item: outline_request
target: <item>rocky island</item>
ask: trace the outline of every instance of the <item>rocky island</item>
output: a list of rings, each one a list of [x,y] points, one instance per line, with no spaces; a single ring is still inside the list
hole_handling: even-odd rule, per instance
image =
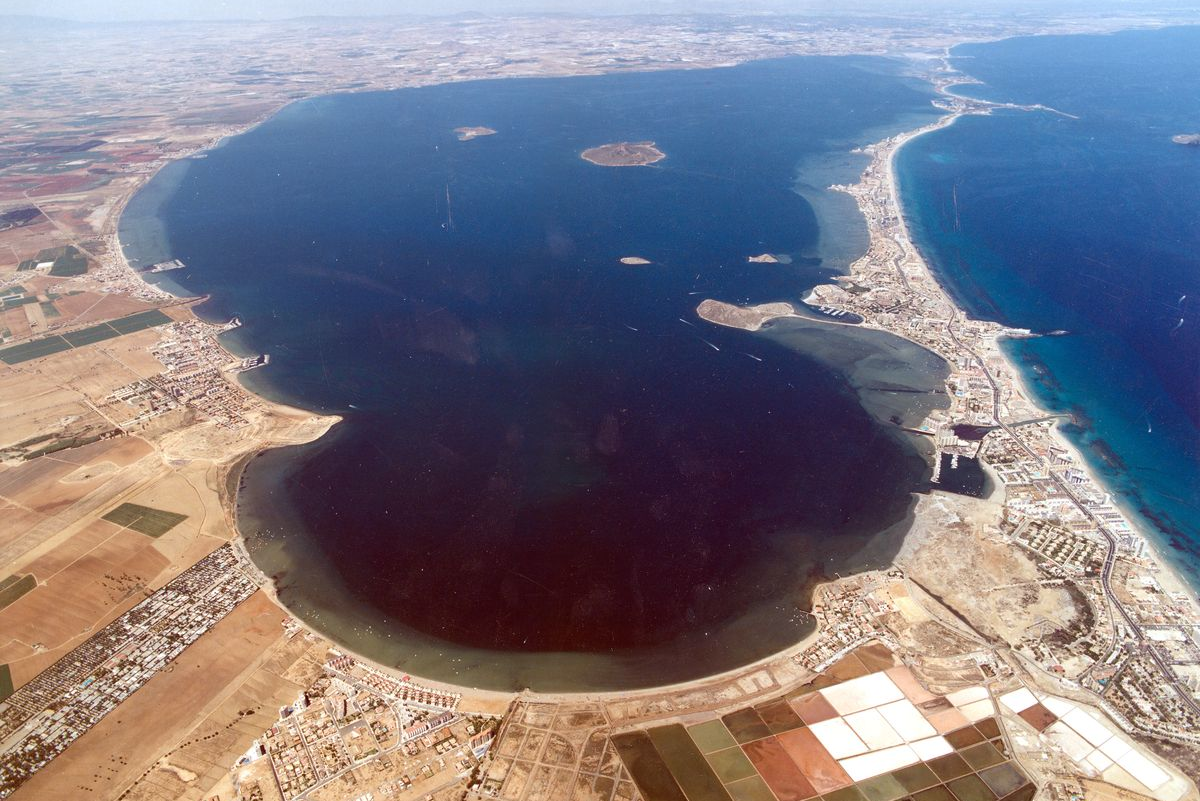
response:
[[[464,127],[455,128],[453,132],[458,136],[459,141],[468,141],[478,137],[494,135],[498,132],[493,129],[479,126],[477,127],[464,126]]]
[[[750,306],[739,306],[712,299],[706,299],[697,306],[696,312],[699,317],[714,324],[751,331],[759,331],[763,325],[771,320],[783,317],[797,316],[795,308],[788,302],[773,302]]]
[[[594,164],[612,167],[643,166],[658,162],[666,157],[665,153],[658,149],[652,141],[644,142],[624,142],[607,144],[585,150],[581,154],[581,158]]]

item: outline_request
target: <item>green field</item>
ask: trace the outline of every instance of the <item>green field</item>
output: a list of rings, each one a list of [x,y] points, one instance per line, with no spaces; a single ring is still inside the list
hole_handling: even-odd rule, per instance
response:
[[[46,356],[69,349],[71,346],[60,336],[53,336],[42,339],[24,343],[0,350],[0,360],[8,364],[15,364]]]
[[[170,323],[172,319],[157,309],[152,309],[62,335],[53,336],[0,349],[0,360],[8,364],[15,364],[46,356],[72,348],[80,347],[149,328]]]
[[[69,245],[64,247],[41,251],[38,255],[38,260],[47,260],[53,257],[53,263],[48,274],[54,276],[73,276],[87,273],[88,263],[87,257],[74,246]]]
[[[0,702],[2,702],[12,695],[14,691],[9,664],[0,664]]]
[[[84,437],[70,437],[63,439],[58,439],[43,447],[26,453],[21,456],[25,460],[29,460],[60,451],[84,446],[100,440],[102,435],[97,434]]]
[[[62,337],[71,347],[76,348],[113,338],[121,335],[108,325],[104,324],[83,329],[62,335]]]
[[[36,579],[31,573],[21,576],[11,575],[0,582],[0,610],[6,607],[36,587]]]
[[[8,298],[3,301],[3,309],[6,310],[27,304],[37,302],[37,297],[24,296],[17,298]]]
[[[171,318],[158,309],[141,312],[108,322],[107,325],[114,329],[118,334],[127,334],[172,322]]]
[[[162,536],[183,521],[187,519],[186,515],[155,509],[130,503],[124,503],[101,518],[120,526],[128,528],[154,538]]]

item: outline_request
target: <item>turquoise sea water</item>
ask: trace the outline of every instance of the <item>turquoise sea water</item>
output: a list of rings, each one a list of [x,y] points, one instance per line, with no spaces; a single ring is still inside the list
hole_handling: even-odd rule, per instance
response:
[[[901,150],[896,162],[905,212],[920,247],[961,304],[975,315],[1039,331],[1067,330],[1069,334],[1007,343],[1044,406],[1074,414],[1078,424],[1066,430],[1125,508],[1136,512],[1195,586],[1200,586],[1200,148],[1173,144],[1172,135],[1200,130],[1200,26],[1099,36],[1033,37],[957,47],[952,51],[954,67],[985,83],[959,87],[960,92],[996,101],[1046,105],[1077,118],[1042,112],[1000,112],[988,117],[962,117],[953,126],[916,139]]]
[[[928,90],[887,60],[801,58],[716,70],[468,83],[386,93],[324,97],[300,102],[200,159],[171,166],[133,200],[120,232],[130,257],[145,262],[171,255],[189,266],[168,276],[187,292],[212,294],[204,314],[245,320],[231,345],[272,355],[270,366],[246,375],[250,387],[298,406],[341,414],[345,421],[314,445],[268,452],[246,470],[238,517],[256,562],[276,578],[282,600],[320,629],[361,652],[419,675],[503,688],[582,689],[655,685],[737,667],[795,643],[812,626],[804,611],[814,579],[890,561],[915,497],[930,473],[927,445],[899,433],[895,423],[943,401],[941,360],[889,334],[792,322],[758,335],[705,324],[693,311],[704,297],[740,303],[799,299],[862,251],[864,225],[849,199],[823,190],[831,182],[852,182],[865,164],[851,149],[935,119]],[[654,140],[668,157],[651,168],[611,169],[580,160],[584,148],[619,140]],[[498,134],[460,143],[452,129],[485,124]],[[788,264],[750,264],[747,257],[765,252],[790,255]],[[617,260],[635,254],[654,264],[629,268]]]

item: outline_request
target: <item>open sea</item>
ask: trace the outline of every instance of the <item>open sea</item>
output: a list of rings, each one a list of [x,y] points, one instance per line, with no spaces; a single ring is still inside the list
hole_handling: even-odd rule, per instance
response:
[[[789,646],[813,628],[806,612],[814,579],[890,562],[907,528],[915,495],[930,475],[929,445],[898,430],[944,402],[942,360],[892,335],[804,320],[780,321],[757,335],[707,324],[693,313],[700,300],[797,301],[865,250],[866,229],[851,199],[823,187],[855,181],[866,161],[851,149],[936,119],[928,87],[903,75],[900,63],[874,58],[795,58],[722,69],[468,83],[304,100],[199,158],[170,165],[134,198],[122,220],[121,239],[135,264],[180,257],[188,268],[159,277],[178,293],[212,295],[200,312],[217,321],[238,315],[246,325],[225,340],[236,352],[269,352],[270,366],[244,375],[247,387],[273,399],[345,418],[329,435],[310,445],[267,452],[247,466],[239,499],[239,522],[255,561],[276,579],[282,601],[319,630],[359,652],[422,676],[481,687],[577,690],[650,686],[731,669]],[[653,140],[668,158],[649,168],[605,168],[579,159],[581,150],[607,142]],[[497,135],[458,142],[454,127],[491,126]],[[788,256],[788,264],[747,264],[763,251]],[[624,255],[650,259],[648,266],[622,266]]]
[[[1075,415],[1066,431],[1123,507],[1141,520],[1193,587],[1200,587],[1200,148],[1172,143],[1175,134],[1200,133],[1200,27],[1183,27],[1095,36],[1034,37],[959,46],[952,51],[954,67],[984,83],[957,87],[958,92],[995,101],[1046,105],[1075,118],[1044,112],[1000,112],[988,117],[963,117],[950,127],[911,141],[895,160],[904,206],[915,240],[961,304],[974,315],[1044,332],[1063,330],[1065,335],[1008,342],[1006,346],[1043,406]]]

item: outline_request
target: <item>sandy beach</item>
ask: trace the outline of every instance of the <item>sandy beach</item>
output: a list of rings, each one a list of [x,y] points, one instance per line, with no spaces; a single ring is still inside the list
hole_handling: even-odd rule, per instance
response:
[[[906,144],[921,136],[949,126],[965,114],[957,112],[948,114],[933,124],[898,136],[882,144],[887,148],[885,157],[887,190],[899,212],[900,245],[909,256],[909,266],[922,271],[939,289],[945,302],[951,306],[955,306],[951,297],[942,287],[940,278],[929,266],[920,250],[912,243],[908,222],[898,190],[895,162],[896,153]],[[1175,571],[1169,560],[1163,558],[1159,544],[1132,522],[1137,519],[1129,514],[1128,510],[1122,509],[1128,524],[1144,541],[1146,551],[1157,564],[1157,578],[1167,592],[1185,594],[1200,617],[1200,608],[1195,591]],[[997,349],[983,358],[998,357],[1008,368],[1008,379],[1012,384],[1012,390],[1034,407],[1049,415],[1053,411],[1038,405],[1036,398],[1029,390],[1022,374],[1001,349]],[[1056,445],[1069,452],[1078,466],[1087,473],[1089,479],[1099,486],[1103,485],[1080,452],[1059,429],[1060,423],[1055,421],[1052,433]],[[949,89],[953,86],[974,83],[971,79],[963,79],[939,88],[942,95],[956,97]],[[967,316],[959,308],[958,313]]]

